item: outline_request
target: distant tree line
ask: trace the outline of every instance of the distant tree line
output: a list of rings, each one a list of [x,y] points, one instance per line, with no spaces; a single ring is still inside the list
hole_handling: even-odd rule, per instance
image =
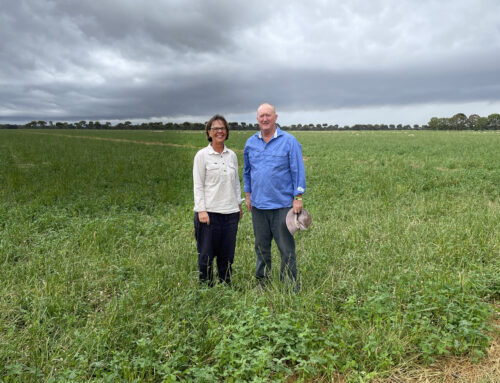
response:
[[[428,129],[433,130],[500,130],[500,114],[492,114],[487,117],[482,117],[476,114],[473,114],[468,117],[464,113],[459,113],[450,118],[442,118],[432,117],[428,124]]]
[[[357,124],[350,126],[345,126],[333,125],[325,123],[321,124],[293,124],[289,126],[281,126],[283,130],[304,131],[327,131],[400,130],[500,130],[500,114],[492,114],[487,117],[482,117],[474,113],[468,117],[464,113],[459,113],[450,118],[444,118],[432,117],[427,125],[377,124]],[[80,129],[125,130],[203,130],[206,124],[187,122],[180,123],[168,122],[146,122],[135,124],[129,121],[120,122],[113,125],[111,122],[87,121],[84,120],[76,122],[48,122],[42,120],[38,121],[32,121],[23,125],[15,124],[0,124],[0,129],[15,129],[19,128],[34,129]],[[258,124],[247,123],[243,122],[229,122],[231,130],[259,130]]]

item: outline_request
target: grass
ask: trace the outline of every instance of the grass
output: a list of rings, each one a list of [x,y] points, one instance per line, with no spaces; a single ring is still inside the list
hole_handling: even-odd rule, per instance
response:
[[[59,131],[0,131],[0,372],[3,382],[101,382],[116,381],[157,382],[192,381],[329,381],[340,374],[348,381],[364,382],[385,377],[401,368],[425,366],[442,357],[458,356],[481,361],[496,330],[492,321],[492,303],[500,298],[500,150],[499,132],[297,132],[305,157],[308,190],[303,201],[314,218],[310,230],[297,234],[298,267],[302,283],[301,293],[289,294],[276,277],[267,291],[255,289],[253,239],[250,215],[246,213],[239,227],[233,287],[200,288],[197,284],[197,266],[192,224],[192,160],[197,149],[207,145],[203,132]],[[242,149],[250,132],[233,131],[227,145],[236,151],[242,168]],[[278,271],[279,255],[273,246],[274,272]]]

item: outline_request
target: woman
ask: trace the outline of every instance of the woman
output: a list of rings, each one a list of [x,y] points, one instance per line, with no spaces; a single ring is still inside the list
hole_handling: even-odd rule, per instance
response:
[[[206,282],[212,287],[214,283],[212,266],[213,259],[217,257],[217,268],[219,281],[229,284],[231,279],[232,265],[234,256],[238,223],[242,216],[241,193],[238,171],[238,162],[235,153],[224,145],[229,136],[229,126],[225,118],[220,115],[215,115],[206,124],[206,134],[209,145],[196,153],[194,160],[193,172],[194,190],[194,219],[195,237],[197,242],[199,277],[200,282]]]

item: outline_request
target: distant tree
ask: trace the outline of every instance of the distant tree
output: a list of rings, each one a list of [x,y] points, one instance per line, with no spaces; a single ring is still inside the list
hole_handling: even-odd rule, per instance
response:
[[[432,117],[429,122],[428,125],[430,130],[438,130],[439,128],[439,119],[436,117]]]
[[[479,117],[478,121],[477,119],[476,128],[474,129],[479,130],[483,130],[488,129],[488,118],[486,117]]]
[[[161,122],[149,122],[151,123],[147,123],[141,124],[141,129],[161,130],[163,129],[163,123]]]
[[[472,114],[468,117],[467,124],[467,128],[470,129],[476,130],[477,129],[476,127],[478,123],[480,116],[476,114]]]
[[[487,118],[487,129],[493,130],[498,129],[500,129],[500,114],[494,113],[496,114],[490,114]]]
[[[451,129],[458,130],[463,130],[467,128],[468,120],[467,116],[465,114],[461,113],[457,113],[449,121]]]
[[[444,121],[448,119],[446,119],[434,117],[432,117],[428,124],[430,130],[443,130],[447,128],[447,123]]]

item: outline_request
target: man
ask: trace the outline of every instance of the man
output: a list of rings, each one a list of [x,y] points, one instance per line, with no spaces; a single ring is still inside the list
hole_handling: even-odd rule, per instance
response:
[[[280,279],[284,282],[287,278],[291,283],[296,284],[297,276],[295,246],[294,238],[287,229],[286,222],[286,214],[292,206],[295,213],[300,213],[303,207],[302,196],[306,189],[305,180],[305,171],[303,162],[301,145],[293,135],[283,131],[276,125],[277,115],[273,105],[264,102],[257,110],[257,120],[261,130],[247,140],[244,150],[244,170],[243,177],[246,196],[246,208],[251,211],[255,241],[255,250],[257,255],[256,270],[256,278],[262,283],[268,280],[271,267],[271,244],[273,237],[280,251],[281,259]]]

